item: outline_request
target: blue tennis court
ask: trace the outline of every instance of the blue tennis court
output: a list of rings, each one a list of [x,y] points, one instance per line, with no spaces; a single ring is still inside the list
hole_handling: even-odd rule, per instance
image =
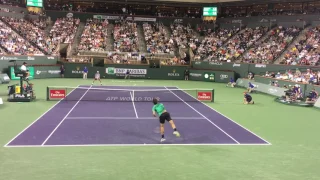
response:
[[[49,147],[56,146],[119,146],[162,145],[269,145],[270,143],[260,137],[237,123],[221,114],[210,107],[205,103],[198,100],[193,94],[175,87],[117,86],[78,86],[69,93],[65,99],[59,101],[50,109],[26,128],[9,142],[5,147],[41,147],[45,146]],[[166,122],[166,143],[160,143],[159,124],[158,118],[153,117],[151,112],[152,104],[151,99],[158,96],[170,113],[181,135],[179,139],[172,134],[171,126]]]

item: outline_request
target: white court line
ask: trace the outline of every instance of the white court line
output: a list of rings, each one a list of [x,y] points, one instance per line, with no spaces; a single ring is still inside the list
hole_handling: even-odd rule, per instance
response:
[[[136,117],[137,118],[138,118],[138,114],[135,106],[134,99],[134,90],[132,93],[130,90],[130,94],[133,106]]]
[[[45,144],[54,133],[58,128],[64,121],[67,117],[79,103],[82,99],[87,93],[90,89],[91,87],[91,85],[88,89],[81,97],[77,102],[69,111],[61,121],[49,135],[44,141],[41,145],[42,146]]]
[[[179,99],[188,106],[204,118],[210,123],[220,130],[221,131],[235,142],[238,144],[241,144],[231,136],[218,126],[205,116],[198,111],[196,109],[186,102],[181,98],[169,89],[166,87],[164,87],[168,90]]]
[[[23,145],[11,146],[7,146],[7,148],[32,148],[59,147],[141,147],[150,146],[148,147],[155,146],[267,146],[271,144],[238,144],[234,143],[234,144],[229,143],[225,144],[217,143],[218,144],[210,143],[206,143],[200,144],[202,143],[198,144],[84,144],[66,145],[42,145],[44,146],[38,145]]]
[[[117,119],[123,120],[127,119],[131,120],[132,119],[136,119],[136,117],[68,117],[65,119],[88,119],[92,120],[101,119],[103,120],[104,118],[105,120],[112,119],[110,120]],[[174,117],[174,119],[183,120],[187,120],[191,119],[190,120],[204,119],[206,118],[200,117]],[[154,117],[140,117],[137,119],[148,119],[146,120],[153,119],[158,119]]]
[[[180,90],[188,95],[194,99],[198,102],[201,103],[211,109],[227,119],[231,121],[239,126],[244,129],[251,133],[257,137],[264,141],[270,145],[272,145],[271,143],[266,140],[262,138],[261,137],[250,130],[246,128],[240,124],[236,122],[230,118],[221,113],[208,105],[201,101],[200,101],[193,96],[189,94],[189,93],[182,90],[178,87],[174,87]]]
[[[51,107],[39,117],[35,120],[29,125],[14,137],[6,144],[3,146],[5,147],[9,146],[7,145],[9,144],[24,132],[30,127],[34,124],[39,120],[46,114],[51,110],[63,100],[64,99],[60,99],[58,102]],[[75,90],[77,89],[75,88],[69,92],[66,96],[65,98],[66,98]],[[79,87],[79,86],[80,85],[76,86]]]

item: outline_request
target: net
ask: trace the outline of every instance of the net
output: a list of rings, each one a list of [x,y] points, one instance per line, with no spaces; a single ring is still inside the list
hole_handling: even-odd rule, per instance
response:
[[[214,89],[181,89],[173,88],[155,89],[148,87],[132,87],[132,89],[125,89],[117,88],[117,89],[81,87],[70,87],[52,86],[47,88],[47,100],[54,100],[77,101],[93,101],[116,102],[152,102],[153,98],[157,97],[161,102],[188,102],[207,101],[214,102]]]

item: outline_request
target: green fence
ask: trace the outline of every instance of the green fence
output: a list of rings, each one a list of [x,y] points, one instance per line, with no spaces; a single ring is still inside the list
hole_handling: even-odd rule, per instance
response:
[[[135,79],[161,79],[176,80],[180,80],[184,79],[184,71],[188,68],[184,66],[164,66],[161,68],[151,68],[147,65],[105,65],[105,67],[94,67],[90,64],[83,64],[67,63],[64,65],[65,69],[65,77],[70,78],[81,78],[84,67],[88,67],[88,77],[93,79],[95,72],[99,71],[102,77],[106,78],[115,79],[120,78],[118,79],[123,79],[127,70],[131,71],[130,72],[130,78]]]
[[[224,83],[228,83],[230,79],[231,78],[235,78],[235,74],[234,72],[224,71],[219,71],[201,70],[197,70],[191,69],[190,72],[190,80],[200,81],[215,82]]]

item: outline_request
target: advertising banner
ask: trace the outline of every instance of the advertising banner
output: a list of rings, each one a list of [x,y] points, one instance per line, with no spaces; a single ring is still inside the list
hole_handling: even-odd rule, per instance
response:
[[[19,80],[20,78],[21,77],[17,77],[16,78],[15,73],[14,67],[10,67],[10,74],[11,80]],[[29,79],[33,79],[34,77],[34,67],[27,67],[27,68],[29,71]]]
[[[125,68],[121,68],[110,67],[106,68],[106,74],[109,75],[119,77],[124,77],[126,74],[128,70],[130,74],[130,77],[137,78],[146,78],[147,74],[147,69],[137,69]]]
[[[215,82],[215,73],[211,72],[203,72],[203,81],[214,82]]]
[[[222,71],[217,71],[199,70],[190,70],[190,75],[189,79],[191,80],[200,81],[214,82],[227,83],[229,82],[230,78],[234,78],[235,74],[234,72]]]
[[[34,77],[35,79],[48,78],[56,78],[60,77],[60,67],[58,66],[35,66],[34,68],[35,74],[34,72]]]
[[[4,56],[0,56],[0,61],[8,61],[12,60],[21,61],[34,61],[47,59],[48,60],[58,60],[58,57],[54,56],[6,56],[2,55]]]

